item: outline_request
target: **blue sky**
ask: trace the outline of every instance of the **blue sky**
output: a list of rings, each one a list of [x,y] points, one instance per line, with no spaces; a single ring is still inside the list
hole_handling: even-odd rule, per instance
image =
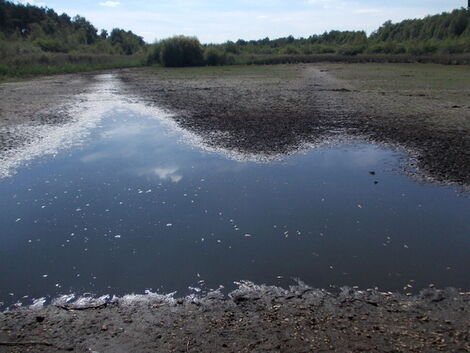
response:
[[[152,1],[136,0],[77,0],[73,1],[55,0],[21,0],[21,1],[52,8],[60,13],[65,12],[72,16],[79,14],[91,21],[96,27],[110,30],[115,27],[129,29],[142,36],[148,42],[178,34],[196,35],[203,43],[242,39],[278,38],[292,34],[296,37],[322,33],[333,29],[344,30],[364,30],[370,32],[389,19],[395,22],[405,19],[421,17],[466,6],[468,0],[396,0],[392,1],[362,0],[351,1],[337,0],[219,0],[156,0]]]

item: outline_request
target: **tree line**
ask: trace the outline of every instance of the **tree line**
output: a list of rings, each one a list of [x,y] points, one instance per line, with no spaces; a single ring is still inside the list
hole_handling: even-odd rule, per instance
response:
[[[79,16],[71,17],[64,13],[60,15],[52,9],[25,4],[18,4],[8,0],[0,0],[0,58],[9,60],[8,65],[21,66],[21,61],[12,62],[11,57],[30,55],[32,62],[51,62],[68,59],[58,58],[59,54],[74,54],[140,56],[147,58],[141,64],[159,64],[165,66],[223,65],[228,64],[293,62],[300,57],[306,60],[314,56],[329,57],[394,56],[398,55],[421,56],[470,54],[470,10],[462,8],[421,19],[406,20],[398,23],[386,22],[370,35],[363,31],[333,31],[312,35],[307,38],[295,38],[291,36],[274,39],[244,40],[230,41],[220,44],[201,44],[197,38],[193,37],[178,36],[158,41],[150,45],[145,43],[143,38],[129,31],[116,28],[109,33],[105,30],[98,31],[86,18]],[[49,54],[58,53],[53,59]],[[92,61],[96,59],[89,57],[85,60]]]
[[[179,36],[154,43],[148,57],[148,63],[169,66],[219,65],[234,63],[264,63],[290,61],[295,62],[295,57],[300,57],[306,60],[313,55],[337,56],[384,55],[403,55],[418,56],[466,54],[470,53],[470,10],[462,8],[453,11],[427,17],[423,19],[406,20],[398,23],[386,22],[379,28],[368,36],[365,31],[332,31],[306,38],[295,38],[291,36],[275,39],[266,38],[258,40],[246,40],[228,41],[222,44],[201,44],[196,38]],[[280,56],[286,59],[279,61]]]
[[[73,52],[78,53],[111,54],[131,55],[143,50],[146,45],[143,38],[131,32],[116,28],[109,33],[105,30],[98,31],[86,18],[78,15],[72,18],[64,13],[60,15],[52,9],[34,6],[29,4],[19,4],[4,0],[0,0],[0,47],[2,56],[7,56],[39,52],[68,53]]]

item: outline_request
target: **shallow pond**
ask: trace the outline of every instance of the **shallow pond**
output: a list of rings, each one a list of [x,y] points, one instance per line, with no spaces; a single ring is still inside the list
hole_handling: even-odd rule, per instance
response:
[[[151,290],[165,293],[177,291],[179,295],[223,287],[231,289],[235,281],[242,280],[285,286],[297,278],[315,287],[346,285],[412,292],[430,284],[470,289],[468,279],[470,243],[470,199],[453,188],[418,183],[399,173],[400,153],[376,145],[348,144],[318,147],[270,161],[240,161],[220,151],[209,151],[194,144],[187,134],[174,128],[169,117],[160,119],[129,107],[116,107],[103,110],[102,117],[80,144],[60,150],[53,156],[36,157],[26,166],[18,167],[15,175],[0,180],[0,300],[5,306],[18,301],[67,293],[121,294]]]

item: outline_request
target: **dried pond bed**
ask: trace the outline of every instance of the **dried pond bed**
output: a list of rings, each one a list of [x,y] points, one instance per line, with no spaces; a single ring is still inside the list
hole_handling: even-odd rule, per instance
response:
[[[278,352],[341,351],[412,352],[465,352],[469,350],[469,296],[450,289],[444,291],[429,289],[414,297],[345,289],[339,295],[297,286],[286,292],[278,287],[253,287],[248,290],[231,292],[231,299],[214,294],[201,298],[172,299],[148,298],[131,302],[118,301],[97,307],[81,308],[48,306],[40,309],[22,309],[0,314],[0,352],[63,352],[67,351],[134,352]],[[125,84],[124,93],[139,94],[147,103],[165,107],[178,113],[175,117],[180,125],[204,137],[209,145],[241,153],[269,155],[292,152],[306,143],[319,143],[329,139],[346,135],[366,137],[380,142],[397,143],[408,148],[418,156],[419,167],[428,175],[440,181],[468,184],[470,173],[469,138],[469,109],[462,97],[469,94],[466,88],[455,94],[451,86],[440,98],[435,91],[412,93],[398,87],[380,91],[355,77],[342,66],[326,65],[318,66],[301,65],[293,66],[174,70],[148,69],[119,71],[119,76]],[[37,124],[59,124],[68,118],[58,107],[62,98],[86,91],[93,80],[90,76],[68,75],[51,79],[2,85],[1,128],[6,132],[18,123]],[[22,142],[10,134],[1,134],[1,149],[8,149]],[[448,118],[439,120],[435,116]]]

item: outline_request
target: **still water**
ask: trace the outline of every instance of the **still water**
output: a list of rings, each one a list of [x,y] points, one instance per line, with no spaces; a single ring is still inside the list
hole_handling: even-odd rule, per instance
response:
[[[239,280],[286,286],[298,278],[312,286],[326,288],[337,285],[356,285],[363,289],[377,286],[382,290],[412,292],[430,284],[470,289],[468,278],[470,243],[470,199],[453,188],[418,183],[399,173],[400,153],[374,145],[348,144],[314,148],[272,161],[240,161],[216,151],[208,151],[191,143],[184,133],[144,113],[116,107],[107,111],[81,145],[59,151],[56,155],[35,158],[29,165],[18,168],[15,176],[0,179],[0,300],[5,306],[28,298],[49,297],[69,293],[118,294],[141,293],[148,289],[164,293],[178,291],[178,295],[224,287],[228,290]]]

